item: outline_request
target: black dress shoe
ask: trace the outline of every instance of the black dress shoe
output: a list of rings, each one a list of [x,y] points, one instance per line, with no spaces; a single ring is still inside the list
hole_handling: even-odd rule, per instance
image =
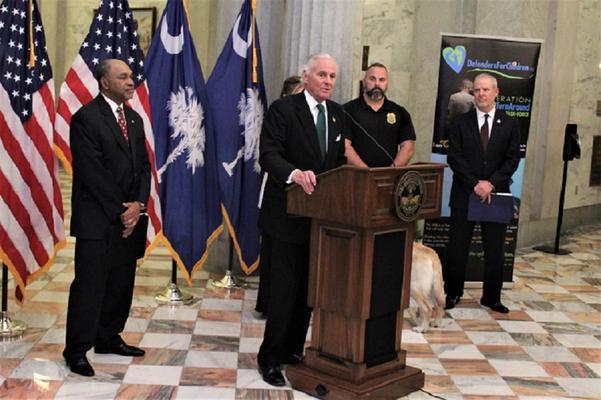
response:
[[[301,354],[294,354],[294,353],[287,356],[284,362],[284,364],[293,365],[303,362],[304,358],[305,357]]]
[[[95,346],[94,353],[103,354],[115,354],[125,356],[140,357],[145,355],[145,351],[139,348],[134,346],[128,345],[123,342],[118,344],[106,346]]]
[[[455,305],[459,303],[461,298],[460,296],[455,296],[447,295],[446,298],[445,306],[445,310],[453,309],[455,306]]]
[[[509,309],[499,301],[490,303],[482,300],[479,302],[484,306],[489,308],[494,311],[501,313],[509,313]]]
[[[281,370],[280,366],[264,366],[266,367],[259,366],[259,371],[262,376],[263,380],[267,383],[274,386],[285,386],[285,380]]]
[[[66,364],[70,369],[72,373],[78,374],[84,376],[90,377],[95,375],[94,369],[92,367],[85,356],[80,356],[82,357],[65,358]]]

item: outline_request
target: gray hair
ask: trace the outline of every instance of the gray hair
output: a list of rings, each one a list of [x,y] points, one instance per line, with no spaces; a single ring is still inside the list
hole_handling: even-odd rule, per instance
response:
[[[96,79],[100,88],[101,85],[101,78],[104,77],[108,76],[111,67],[110,63],[112,59],[108,58],[101,61],[98,65],[95,70],[94,76]]]
[[[335,59],[330,55],[326,53],[318,53],[311,55],[303,66],[301,71],[303,74],[308,73],[306,74],[310,73],[313,67],[315,62],[319,59],[327,59],[333,61],[336,66],[336,70],[337,68],[337,63]]]
[[[488,79],[491,81],[493,88],[497,88],[498,87],[498,83],[496,78],[493,76],[487,73],[480,73],[474,78],[474,82],[475,82],[480,79]]]

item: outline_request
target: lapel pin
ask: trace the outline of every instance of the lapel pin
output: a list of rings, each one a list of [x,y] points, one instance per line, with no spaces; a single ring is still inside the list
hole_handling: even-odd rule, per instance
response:
[[[335,122],[336,122],[336,118],[334,117],[332,117],[332,121]]]
[[[497,119],[496,123],[497,122],[499,125],[501,123],[501,119]]]

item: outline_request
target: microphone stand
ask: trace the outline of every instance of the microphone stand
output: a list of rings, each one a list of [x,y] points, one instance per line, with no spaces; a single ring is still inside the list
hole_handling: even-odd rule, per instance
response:
[[[559,248],[559,241],[561,233],[561,228],[563,216],[565,193],[567,177],[568,165],[568,161],[564,160],[562,183],[560,194],[560,198],[556,231],[554,246],[553,247],[544,245],[538,246],[533,247],[533,249],[541,252],[550,253],[558,255],[567,255],[571,253],[571,251],[566,249]]]

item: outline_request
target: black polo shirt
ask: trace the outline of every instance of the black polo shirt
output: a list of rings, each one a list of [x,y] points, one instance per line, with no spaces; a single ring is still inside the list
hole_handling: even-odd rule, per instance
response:
[[[380,167],[391,166],[398,151],[398,145],[405,140],[415,140],[416,136],[410,115],[405,108],[385,98],[384,103],[378,111],[374,111],[365,101],[362,95],[342,106],[350,115],[354,121],[351,121],[352,130],[347,137],[352,143],[353,147],[363,161],[370,167]],[[383,148],[381,148],[362,130],[364,129]]]

